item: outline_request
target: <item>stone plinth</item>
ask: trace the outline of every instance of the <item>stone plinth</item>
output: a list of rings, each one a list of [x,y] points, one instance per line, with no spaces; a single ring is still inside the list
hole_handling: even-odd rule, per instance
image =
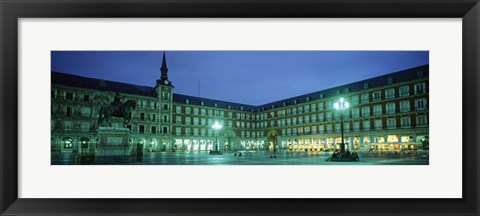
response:
[[[100,127],[99,127],[97,130],[97,134],[99,141],[95,153],[95,163],[106,164],[124,163],[132,161],[132,154],[133,150],[131,145],[129,143],[130,130],[127,128]]]

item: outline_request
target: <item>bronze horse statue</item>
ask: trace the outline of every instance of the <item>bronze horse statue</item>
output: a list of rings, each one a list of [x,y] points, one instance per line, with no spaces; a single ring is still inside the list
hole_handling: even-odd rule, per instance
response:
[[[109,124],[110,128],[112,125],[109,121],[109,120],[112,116],[115,117],[119,117],[124,119],[124,128],[130,122],[131,118],[131,111],[136,108],[136,101],[134,100],[127,100],[126,102],[122,103],[121,103],[117,106],[112,106],[111,104],[107,104],[101,107],[100,110],[98,120],[98,127],[102,126],[103,121],[105,121]]]

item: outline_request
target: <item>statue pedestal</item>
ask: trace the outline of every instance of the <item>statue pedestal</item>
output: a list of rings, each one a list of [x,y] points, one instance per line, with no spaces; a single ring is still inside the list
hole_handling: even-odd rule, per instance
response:
[[[127,163],[132,161],[132,154],[133,150],[132,145],[129,144],[129,136],[131,132],[128,128],[99,127],[97,130],[97,134],[99,141],[95,153],[95,164],[108,164]]]

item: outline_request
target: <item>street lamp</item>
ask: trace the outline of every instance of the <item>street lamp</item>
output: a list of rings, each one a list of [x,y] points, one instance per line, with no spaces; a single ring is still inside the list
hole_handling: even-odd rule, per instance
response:
[[[334,104],[334,108],[338,111],[340,111],[341,121],[341,153],[343,153],[345,152],[344,135],[343,129],[344,129],[343,115],[343,111],[348,109],[349,108],[349,104],[348,102],[343,99],[345,98],[340,98],[339,101],[335,102]],[[336,148],[336,146],[334,149],[335,152]]]
[[[212,126],[212,129],[216,130],[215,131],[216,139],[215,143],[216,143],[215,147],[215,151],[213,152],[219,152],[218,134],[218,132],[222,127],[222,126],[219,122],[215,122]]]

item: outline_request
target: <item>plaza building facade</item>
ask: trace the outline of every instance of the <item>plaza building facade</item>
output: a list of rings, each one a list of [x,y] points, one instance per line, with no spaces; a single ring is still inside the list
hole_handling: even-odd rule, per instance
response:
[[[145,151],[211,151],[217,143],[220,151],[237,151],[241,150],[258,151],[281,149],[296,151],[330,151],[340,149],[341,137],[341,117],[343,113],[344,139],[347,149],[359,151],[392,151],[428,149],[429,129],[428,122],[429,110],[428,106],[429,66],[425,65],[320,91],[257,106],[178,94],[174,93],[174,86],[169,79],[166,58],[164,53],[159,80],[158,78],[154,87],[135,85],[72,75],[52,71],[51,104],[51,152],[73,152],[90,151],[97,147],[98,139],[96,131],[99,111],[102,106],[111,102],[117,92],[124,96],[123,101],[132,99],[137,101],[137,105],[127,126],[131,132],[129,143],[133,146],[140,144]],[[333,104],[343,97],[351,106],[343,112],[335,110]],[[123,120],[112,118],[113,127],[123,127]],[[211,129],[215,121],[223,127],[218,130]]]

